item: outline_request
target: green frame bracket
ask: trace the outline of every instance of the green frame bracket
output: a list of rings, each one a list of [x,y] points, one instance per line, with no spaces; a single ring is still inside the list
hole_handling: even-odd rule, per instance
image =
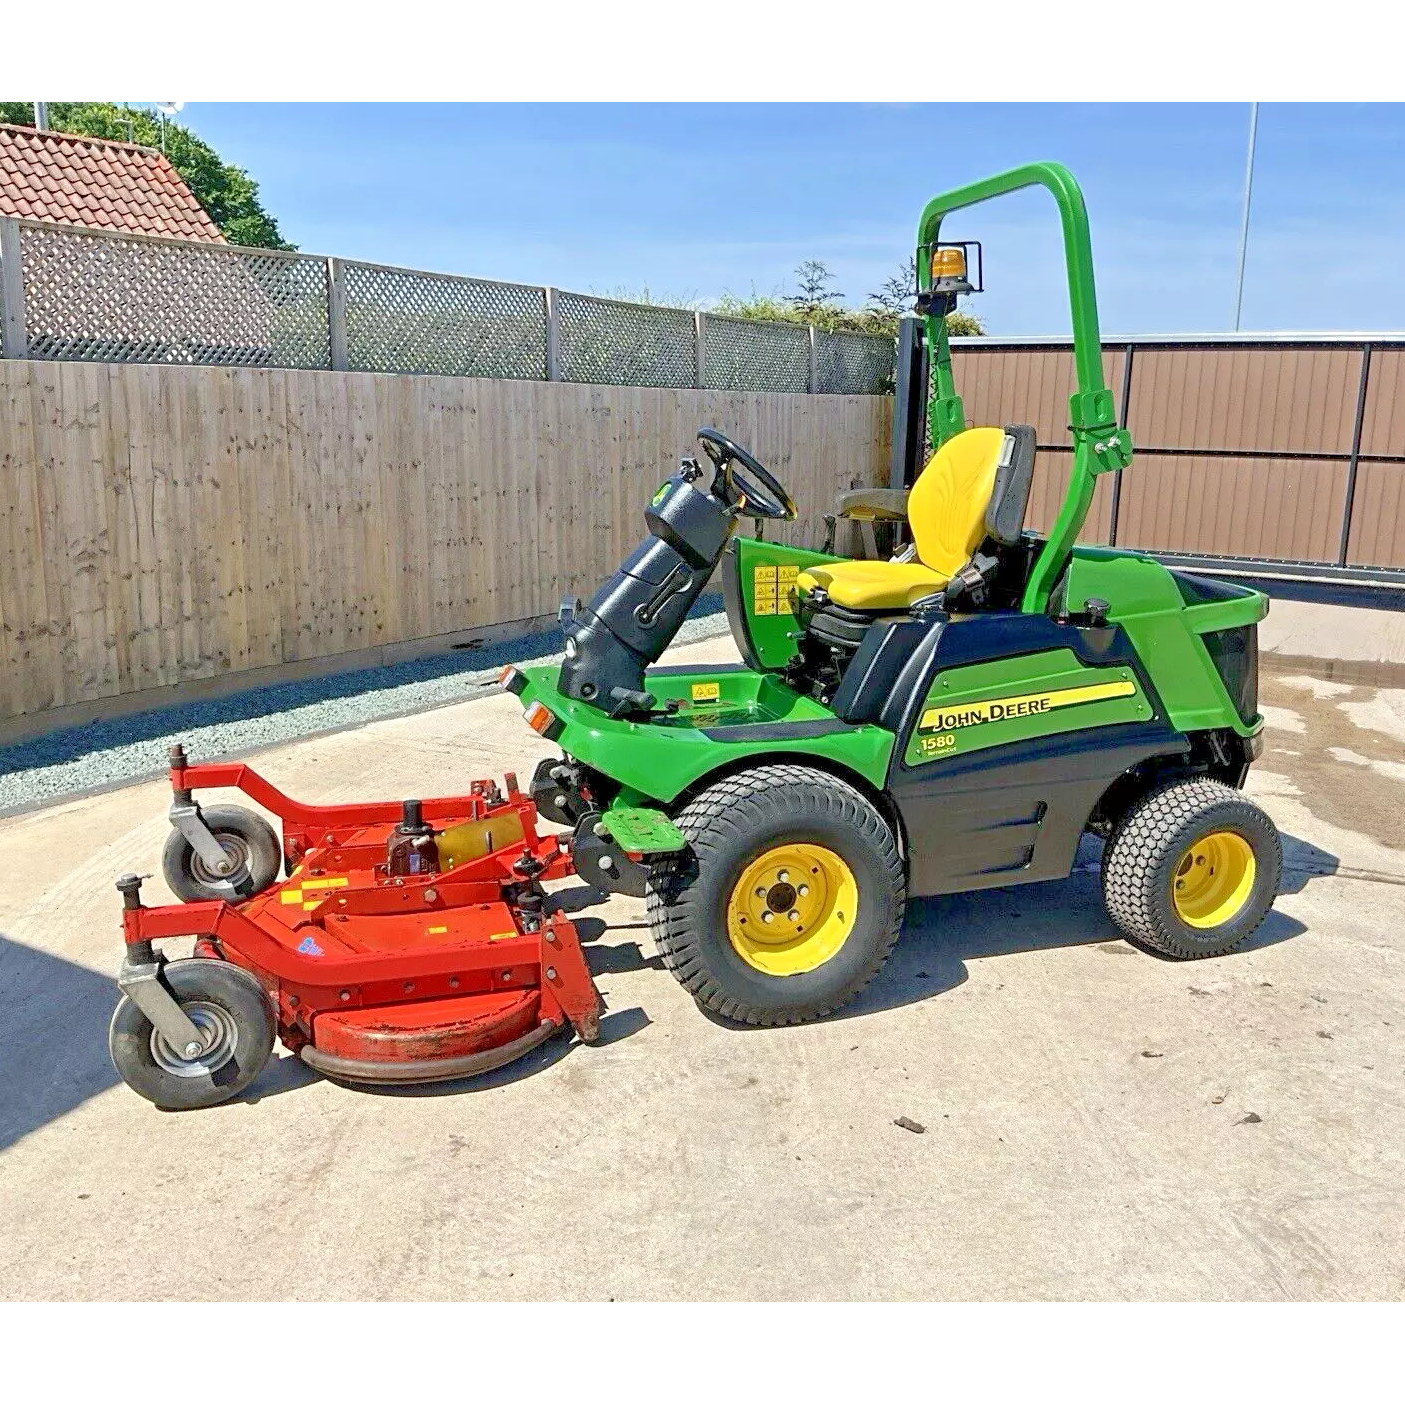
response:
[[[919,293],[930,291],[930,248],[938,243],[942,219],[948,213],[1038,184],[1049,190],[1058,206],[1064,243],[1072,321],[1077,389],[1069,401],[1070,428],[1074,439],[1074,458],[1068,489],[1055,523],[1030,575],[1021,604],[1024,612],[1043,612],[1087,517],[1099,473],[1119,471],[1131,462],[1133,450],[1129,433],[1117,425],[1113,397],[1104,380],[1089,227],[1083,193],[1072,173],[1059,163],[1040,162],[1022,166],[932,198],[923,210],[917,231]],[[929,388],[928,417],[934,444],[940,445],[965,428],[964,407],[954,385],[945,317],[928,315],[925,328],[933,351],[933,381]]]

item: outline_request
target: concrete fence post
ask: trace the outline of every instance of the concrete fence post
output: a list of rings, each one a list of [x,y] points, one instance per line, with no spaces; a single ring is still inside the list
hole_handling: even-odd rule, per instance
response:
[[[6,359],[23,359],[28,352],[25,311],[25,293],[22,264],[22,254],[19,223],[14,218],[0,218],[0,356]]]
[[[545,310],[545,339],[546,379],[550,381],[561,381],[560,346],[560,323],[558,297],[558,290],[553,287],[547,287],[543,289]]]
[[[694,314],[695,360],[695,387],[700,390],[706,388],[706,313],[697,310]]]
[[[347,315],[347,295],[344,260],[332,257],[327,259],[326,283],[327,289],[330,365],[333,371],[347,371],[349,362]]]
[[[808,389],[809,393],[814,394],[819,392],[818,377],[817,330],[814,325],[809,325],[808,330],[808,344],[809,360]]]

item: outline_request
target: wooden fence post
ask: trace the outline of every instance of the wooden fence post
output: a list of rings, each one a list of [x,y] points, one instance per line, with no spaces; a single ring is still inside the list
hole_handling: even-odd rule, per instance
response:
[[[546,380],[557,381],[561,380],[560,367],[560,325],[558,299],[558,291],[553,287],[547,287],[543,289],[545,304],[545,334]]]
[[[706,388],[706,313],[697,310],[694,314],[695,330],[695,387],[700,390]]]
[[[819,393],[817,370],[818,365],[817,348],[817,331],[814,325],[809,325],[808,332],[809,368],[808,379],[808,391],[812,394]]]
[[[14,218],[0,218],[0,355],[7,359],[24,359],[28,352],[25,313],[25,292],[22,265],[22,254],[19,224]]]
[[[348,367],[347,295],[344,260],[328,257],[326,278],[327,288],[330,364],[333,371],[346,371]]]

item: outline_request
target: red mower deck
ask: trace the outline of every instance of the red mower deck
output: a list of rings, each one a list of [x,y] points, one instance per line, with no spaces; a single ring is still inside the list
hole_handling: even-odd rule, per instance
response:
[[[388,856],[403,839],[406,807],[396,802],[311,807],[292,800],[244,764],[188,765],[179,747],[172,752],[173,822],[189,834],[196,790],[232,786],[281,819],[284,878],[242,898],[231,880],[229,897],[156,907],[143,906],[136,877],[120,879],[128,956],[119,983],[135,1008],[125,1011],[125,1053],[155,1067],[165,1105],[198,1106],[227,1099],[232,1081],[247,1087],[259,1030],[241,1030],[227,1000],[192,998],[183,984],[213,974],[198,963],[223,963],[253,977],[266,999],[278,1039],[311,1067],[330,1077],[369,1085],[455,1079],[502,1066],[570,1025],[585,1043],[597,1037],[602,1005],[570,919],[547,909],[542,883],[574,873],[566,836],[537,834],[535,805],[509,773],[505,786],[475,780],[467,795],[412,802],[434,839],[436,869],[392,874]],[[206,1058],[220,1037],[237,1053],[241,1034],[245,1055],[236,1075],[220,1080]],[[154,944],[171,937],[196,937],[195,961],[166,963]],[[121,1005],[113,1023],[113,1058],[119,1055]],[[141,1045],[142,1019],[149,1028],[149,1052]],[[178,972],[183,993],[172,998]]]

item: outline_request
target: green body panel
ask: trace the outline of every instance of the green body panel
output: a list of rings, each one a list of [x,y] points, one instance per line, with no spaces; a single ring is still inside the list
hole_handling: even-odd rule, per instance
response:
[[[667,816],[655,809],[616,803],[599,818],[608,833],[627,854],[654,854],[678,852],[687,847],[687,839]]]
[[[933,682],[904,758],[908,766],[940,764],[942,760],[1001,745],[1065,732],[1147,720],[1153,713],[1133,670],[1124,666],[1094,667],[1083,664],[1070,649],[1057,649],[944,670]]]
[[[1238,598],[1204,603],[1187,603],[1173,574],[1159,563],[1137,555],[1104,548],[1080,546],[1073,550],[1067,577],[1067,600],[1071,610],[1081,611],[1087,598],[1101,598],[1110,603],[1109,619],[1123,627],[1148,672],[1173,726],[1184,732],[1227,727],[1246,737],[1262,729],[1262,718],[1242,720],[1202,640],[1202,634],[1257,623],[1268,613],[1268,598],[1259,592],[1244,589]]]
[[[1066,497],[1027,583],[1021,605],[1025,612],[1043,612],[1086,517],[1099,473],[1119,470],[1131,463],[1132,447],[1129,433],[1117,425],[1113,397],[1104,382],[1090,236],[1084,199],[1077,181],[1063,165],[1043,161],[1023,166],[938,196],[926,204],[919,222],[917,264],[919,292],[926,293],[931,287],[930,252],[939,241],[942,219],[947,213],[1038,184],[1049,190],[1057,204],[1062,228],[1072,318],[1077,389],[1069,401],[1070,426],[1074,441],[1074,460]],[[927,412],[936,445],[965,429],[964,408],[953,383],[945,317],[928,315],[925,326],[935,365]]]
[[[669,801],[714,770],[745,758],[769,761],[785,756],[821,758],[852,772],[881,789],[894,743],[893,734],[874,726],[859,726],[807,738],[746,737],[744,728],[767,724],[833,720],[833,714],[820,704],[791,690],[777,675],[745,669],[722,673],[702,667],[688,674],[645,675],[660,708],[675,698],[682,705],[672,717],[656,714],[644,722],[610,718],[597,708],[561,695],[556,688],[558,665],[546,664],[520,670],[526,682],[519,696],[524,708],[539,700],[565,727],[555,739],[564,752],[618,781],[625,789],[618,800],[625,805]],[[703,728],[738,728],[724,740],[706,736]]]
[[[796,609],[794,583],[797,575],[808,565],[843,559],[832,555],[749,538],[736,538],[732,544],[732,564],[745,617],[745,626],[756,660],[766,669],[782,669],[797,652],[797,640],[800,630]]]

